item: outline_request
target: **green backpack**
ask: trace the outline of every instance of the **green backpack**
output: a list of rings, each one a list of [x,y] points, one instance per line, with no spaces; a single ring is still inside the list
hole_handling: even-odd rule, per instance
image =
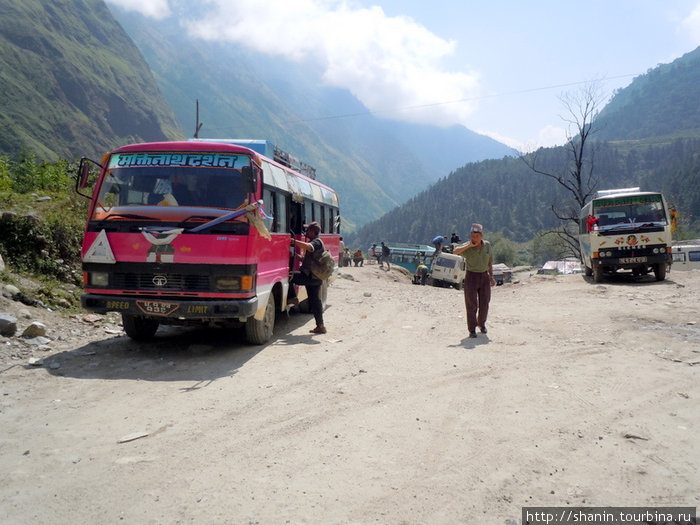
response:
[[[327,280],[332,274],[335,267],[335,263],[332,254],[327,250],[325,248],[321,256],[318,260],[311,258],[312,263],[310,268],[312,273],[321,280]]]

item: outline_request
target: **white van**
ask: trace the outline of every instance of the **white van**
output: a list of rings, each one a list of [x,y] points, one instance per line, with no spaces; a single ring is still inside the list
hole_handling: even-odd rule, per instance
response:
[[[430,281],[434,286],[453,287],[459,290],[462,289],[464,280],[466,275],[466,264],[463,256],[445,252],[441,252],[435,256],[430,269]]]
[[[672,270],[683,270],[700,269],[700,245],[673,245],[671,253],[672,257]]]

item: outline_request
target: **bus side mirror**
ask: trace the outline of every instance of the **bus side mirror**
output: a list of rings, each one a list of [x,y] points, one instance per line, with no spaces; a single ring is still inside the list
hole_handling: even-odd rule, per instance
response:
[[[93,164],[101,169],[102,169],[102,165],[86,157],[82,157],[78,168],[78,172],[76,178],[76,192],[80,195],[91,200],[91,196],[79,191],[88,186],[89,179],[91,172],[90,168],[90,164]]]
[[[84,189],[87,185],[88,178],[90,173],[90,167],[88,163],[89,162],[85,162],[86,158],[82,158],[80,163],[79,172],[79,187]]]
[[[257,189],[257,178],[255,170],[253,170],[252,166],[245,166],[241,168],[243,187],[245,193],[255,193]]]

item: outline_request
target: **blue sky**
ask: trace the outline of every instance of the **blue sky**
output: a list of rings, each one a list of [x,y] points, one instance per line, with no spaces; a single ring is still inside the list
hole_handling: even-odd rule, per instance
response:
[[[561,98],[593,82],[598,86],[603,105],[615,90],[626,86],[637,76],[660,63],[667,63],[700,46],[700,0],[589,0],[585,2],[538,0],[531,1],[409,0],[189,0],[201,4],[201,16],[193,21],[178,21],[184,29],[201,38],[246,45],[259,52],[281,56],[296,63],[313,62],[324,71],[323,82],[350,90],[367,108],[381,117],[443,125],[458,123],[523,150],[562,143],[566,134],[565,111]],[[171,0],[107,0],[111,4],[159,18],[171,16]],[[313,120],[321,115],[298,115]]]

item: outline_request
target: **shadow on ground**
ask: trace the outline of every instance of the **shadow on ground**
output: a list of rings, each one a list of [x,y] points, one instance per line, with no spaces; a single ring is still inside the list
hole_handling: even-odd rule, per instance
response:
[[[233,375],[248,361],[260,352],[272,346],[314,343],[313,337],[299,336],[290,333],[309,321],[310,316],[303,314],[281,315],[277,319],[273,338],[266,345],[251,345],[246,342],[244,329],[237,329],[161,326],[153,340],[146,342],[133,341],[125,335],[94,341],[73,349],[54,354],[44,359],[43,366],[52,375],[84,379],[95,379],[161,381],[209,381]]]

